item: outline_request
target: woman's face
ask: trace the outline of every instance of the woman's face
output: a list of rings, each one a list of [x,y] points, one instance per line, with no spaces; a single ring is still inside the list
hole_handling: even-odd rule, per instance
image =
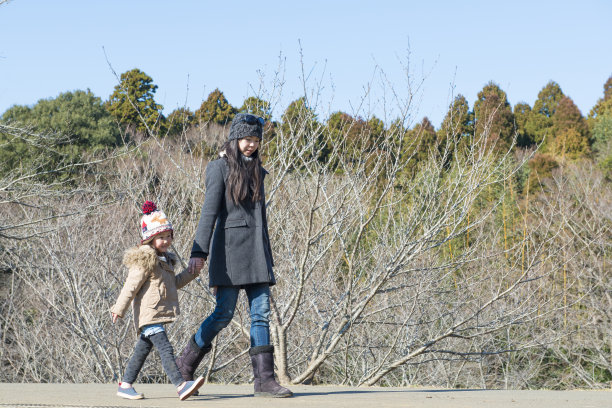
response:
[[[249,136],[238,140],[238,145],[239,149],[244,156],[249,157],[258,149],[260,143],[260,139],[255,136]]]

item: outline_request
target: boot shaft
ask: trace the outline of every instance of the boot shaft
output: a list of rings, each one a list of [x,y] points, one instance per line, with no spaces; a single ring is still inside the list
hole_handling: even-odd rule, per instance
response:
[[[185,381],[193,381],[195,372],[204,357],[211,349],[211,347],[200,348],[196,343],[192,336],[181,354],[176,360],[177,365],[182,376]]]
[[[255,396],[276,397],[288,397],[293,395],[291,391],[286,388],[279,385],[275,379],[274,372],[274,363],[273,346],[260,346],[258,347],[251,348],[250,353],[254,377],[254,386]]]

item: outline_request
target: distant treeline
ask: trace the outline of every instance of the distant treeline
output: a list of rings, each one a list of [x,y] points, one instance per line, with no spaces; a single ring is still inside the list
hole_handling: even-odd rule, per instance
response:
[[[451,138],[455,144],[469,143],[469,138],[486,130],[492,142],[503,151],[514,144],[516,148],[538,147],[538,153],[529,164],[531,172],[539,178],[546,178],[561,161],[588,158],[594,159],[607,177],[612,177],[612,153],[610,147],[612,131],[612,76],[605,82],[603,95],[585,118],[570,97],[564,94],[559,84],[552,80],[542,88],[532,107],[524,101],[511,106],[504,91],[494,82],[487,83],[479,93],[472,108],[462,94],[455,97],[438,130],[426,116],[411,128],[406,128],[404,117],[386,124],[374,115],[368,118],[356,117],[341,111],[336,112],[321,121],[304,97],[290,103],[278,121],[273,121],[270,102],[253,96],[245,99],[240,107],[231,106],[221,90],[215,89],[194,113],[185,107],[175,109],[167,117],[162,114],[163,107],[154,98],[157,87],[150,76],[138,69],[133,69],[122,74],[119,83],[105,102],[88,90],[62,93],[58,97],[40,100],[33,107],[16,105],[8,109],[1,117],[3,123],[47,134],[48,146],[36,146],[26,140],[15,140],[0,132],[0,175],[35,159],[44,151],[51,169],[55,165],[54,156],[77,162],[85,154],[117,146],[131,138],[155,135],[159,137],[174,137],[192,129],[213,124],[224,126],[229,123],[237,112],[246,111],[257,114],[268,120],[266,135],[271,144],[270,152],[274,152],[274,137],[279,126],[284,126],[284,134],[291,134],[291,123],[308,116],[312,122],[311,131],[298,136],[311,139],[321,132],[347,134],[344,130],[350,127],[346,140],[341,141],[346,149],[377,149],[382,133],[390,130],[403,136],[406,141],[405,145],[418,150],[416,157],[425,158],[433,146],[443,149]],[[369,145],[352,146],[350,135],[361,135],[364,131],[371,135]],[[324,162],[333,146],[317,146],[315,154]],[[335,138],[326,136],[327,144]]]

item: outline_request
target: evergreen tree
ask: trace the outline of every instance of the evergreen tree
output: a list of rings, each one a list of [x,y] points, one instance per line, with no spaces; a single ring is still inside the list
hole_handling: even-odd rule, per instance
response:
[[[595,158],[604,173],[608,179],[612,180],[612,76],[610,76],[604,85],[604,96],[600,98],[590,112],[588,122],[591,131],[593,143],[593,149],[595,154]]]
[[[382,148],[381,144],[384,137],[385,131],[384,122],[380,119],[373,115],[367,122],[366,126],[369,136],[369,145],[371,149],[380,149]]]
[[[227,125],[232,121],[237,111],[228,101],[220,90],[217,88],[211,92],[195,113],[195,119],[200,125],[210,123],[215,123],[221,125]]]
[[[478,98],[474,106],[475,130],[478,136],[486,133],[488,143],[495,143],[497,149],[503,151],[510,147],[515,133],[513,113],[505,92],[499,88],[497,84],[490,82],[478,93]]]
[[[590,152],[589,135],[587,123],[578,108],[570,98],[566,96],[559,101],[553,117],[553,130],[554,138],[551,145],[550,151],[554,154],[563,158],[567,158],[574,159],[586,155]]]
[[[433,125],[427,117],[424,117],[421,122],[416,125],[413,129],[406,133],[407,143],[403,144],[406,146],[413,146],[416,155],[415,157],[418,162],[421,162],[428,159],[430,155],[438,152],[437,138],[437,134]]]
[[[439,154],[438,134],[436,132],[434,127],[428,118],[424,117],[421,122],[417,124],[411,129],[405,132],[402,144],[403,148],[402,153],[404,159],[409,161],[404,171],[400,174],[400,178],[407,177],[412,177],[418,170],[420,164],[428,160],[431,154]]]
[[[158,87],[153,84],[153,79],[139,69],[135,68],[122,74],[120,78],[120,82],[115,88],[106,105],[108,110],[117,122],[129,129],[133,129],[140,132],[146,133],[147,129],[163,133],[165,129],[164,117],[161,113],[163,107],[155,102],[154,95]]]
[[[324,161],[328,155],[327,145],[322,132],[322,128],[313,109],[309,107],[305,98],[303,97],[291,102],[281,117],[281,123],[276,136],[269,144],[269,151],[273,155],[279,149],[288,149],[290,152],[307,151],[303,156],[307,161],[315,158],[320,161]],[[301,167],[297,162],[295,167]]]
[[[2,116],[2,121],[12,126],[30,129],[34,132],[45,135],[49,145],[37,145],[22,139],[9,140],[7,134],[0,134],[0,143],[3,147],[0,152],[1,171],[7,171],[21,164],[26,164],[44,157],[46,162],[44,169],[48,170],[53,169],[60,159],[69,162],[79,162],[86,153],[113,147],[121,143],[120,131],[105,107],[101,99],[89,91],[76,90],[78,91],[62,93],[56,98],[39,100],[32,108],[25,106],[14,106],[8,109]]]
[[[553,116],[561,99],[565,96],[557,82],[551,81],[538,93],[538,97],[534,104],[531,114],[525,125],[526,134],[530,135],[531,140],[535,143],[539,144],[544,141],[542,150],[547,151],[547,145],[553,137]]]
[[[194,113],[187,108],[183,107],[176,109],[169,114],[166,121],[168,128],[168,134],[171,136],[179,135],[194,124]]]
[[[244,100],[243,105],[240,107],[239,112],[245,112],[253,114],[259,116],[263,118],[268,122],[272,119],[271,108],[270,102],[266,101],[254,96],[251,96]]]
[[[596,104],[592,109],[589,114],[589,119],[596,119],[599,117],[607,115],[612,115],[612,75],[607,80],[603,87],[604,89],[604,97],[600,98]]]
[[[517,145],[523,147],[531,145],[534,143],[533,135],[529,134],[527,130],[527,123],[529,119],[532,114],[532,110],[529,104],[522,102],[515,105],[513,111],[517,133]]]
[[[544,181],[552,176],[553,171],[559,167],[557,160],[552,155],[544,153],[536,153],[533,158],[529,160],[528,165],[529,174],[528,176],[528,180],[523,187],[525,191],[528,186],[529,193],[534,193],[542,190],[545,186]],[[527,191],[523,192],[527,194]]]
[[[452,151],[458,146],[462,145],[474,134],[474,113],[469,110],[469,105],[465,97],[459,94],[454,99],[442,122],[441,127],[437,133],[441,149],[447,148]]]

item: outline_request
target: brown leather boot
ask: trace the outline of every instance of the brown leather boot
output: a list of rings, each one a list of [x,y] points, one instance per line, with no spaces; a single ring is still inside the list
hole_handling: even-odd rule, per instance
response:
[[[280,398],[293,396],[293,393],[288,389],[278,384],[274,376],[274,368],[273,347],[272,345],[252,347],[249,351],[253,368],[254,378],[254,397],[273,397]]]

